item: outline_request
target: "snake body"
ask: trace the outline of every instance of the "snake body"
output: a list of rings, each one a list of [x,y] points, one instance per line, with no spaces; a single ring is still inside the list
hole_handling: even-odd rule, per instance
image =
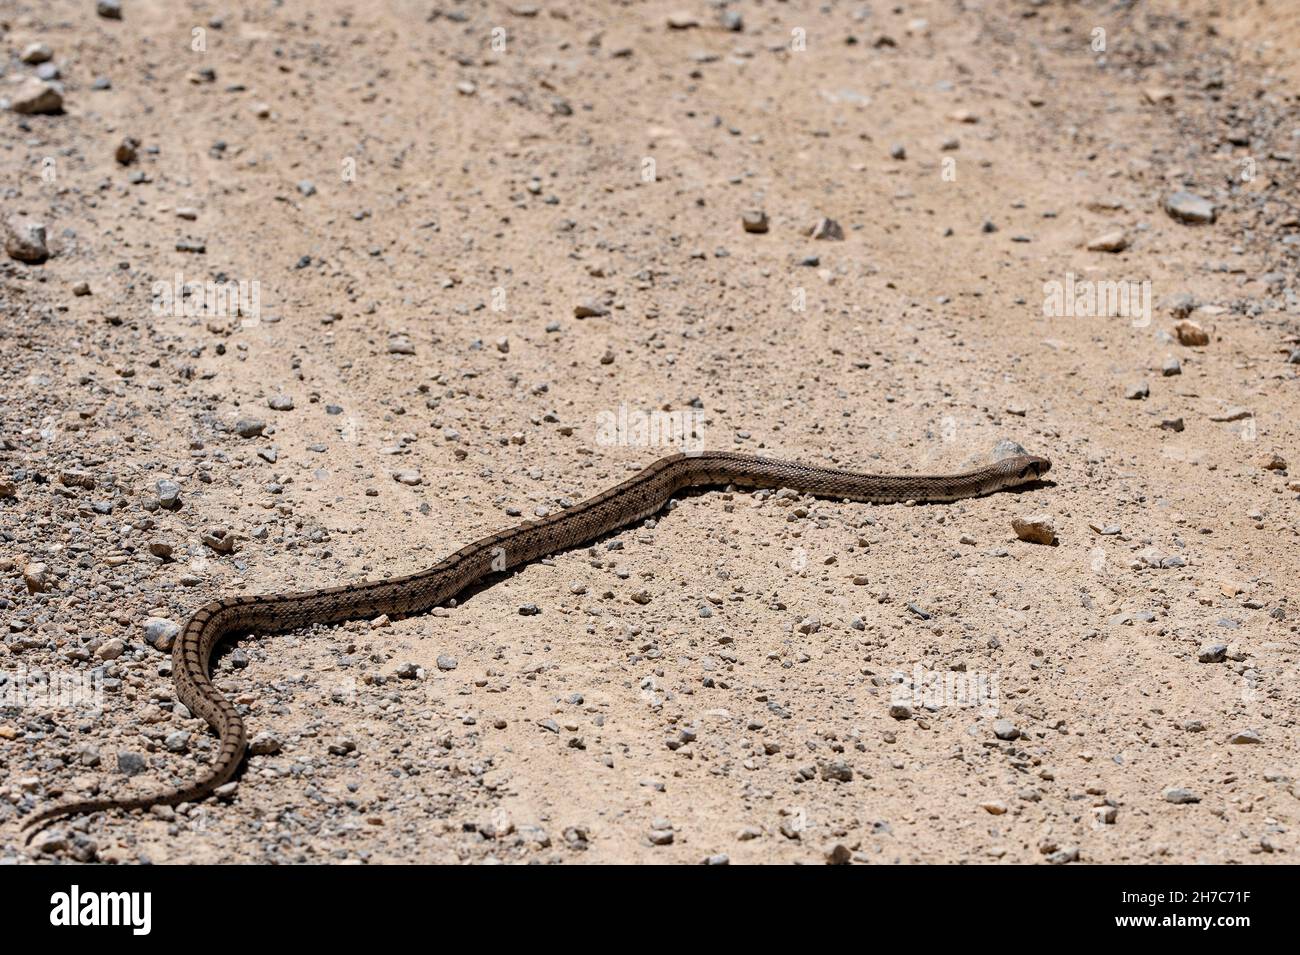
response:
[[[496,573],[517,568],[555,552],[581,545],[660,511],[674,495],[687,488],[732,485],[755,488],[788,488],[822,497],[876,503],[940,503],[975,497],[1036,481],[1052,467],[1046,458],[1019,454],[976,469],[948,475],[871,475],[729,452],[698,452],[666,456],[627,480],[566,510],[487,536],[460,549],[429,569],[407,576],[296,593],[232,597],[208,603],[193,614],[173,645],[173,677],[178,700],[215,730],[221,744],[214,762],[191,783],[145,795],[94,798],[49,806],[24,821],[29,840],[40,825],[61,817],[114,809],[125,810],[198,801],[232,779],[244,755],[248,735],[235,705],[215,688],[209,675],[211,654],[223,638],[235,635],[292,631],[313,624],[333,624],[382,615],[404,616],[426,612]]]

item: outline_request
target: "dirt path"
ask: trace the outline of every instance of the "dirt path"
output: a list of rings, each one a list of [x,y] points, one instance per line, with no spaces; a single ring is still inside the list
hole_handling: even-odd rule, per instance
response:
[[[1169,3],[1122,14],[1094,3],[732,4],[739,30],[706,3],[313,3],[309,11],[236,1],[179,15],[163,0],[123,0],[121,21],[95,15],[93,1],[10,5],[4,97],[42,66],[19,59],[31,43],[48,43],[63,87],[61,115],[4,114],[5,214],[46,224],[48,261],[0,260],[0,693],[0,856],[88,861],[789,861],[954,862],[1285,861],[1295,848],[1298,707],[1296,446],[1297,361],[1296,20],[1278,3],[1232,17]],[[708,493],[589,549],[555,556],[430,616],[239,641],[216,674],[261,738],[232,797],[201,806],[72,822],[23,848],[20,815],[63,795],[140,788],[192,773],[214,743],[173,699],[165,648],[172,624],[217,594],[302,588],[419,569],[479,535],[594,494],[665,452],[658,435],[697,425],[704,444],[867,470],[946,470],[984,459],[1004,439],[1053,458],[1052,485],[945,507],[866,506],[771,495]],[[1046,514],[1056,546],[1018,540],[1012,518]],[[189,311],[162,291],[193,281],[208,308]],[[129,165],[113,157],[126,136],[142,144]],[[765,234],[741,227],[748,210],[766,213]],[[843,239],[806,235],[825,216]]]

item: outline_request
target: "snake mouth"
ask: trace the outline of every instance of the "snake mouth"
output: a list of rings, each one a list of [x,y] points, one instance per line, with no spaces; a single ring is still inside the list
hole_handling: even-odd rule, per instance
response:
[[[1051,466],[1050,460],[1043,458],[1033,458],[1020,472],[1020,479],[1039,479],[1050,470]]]

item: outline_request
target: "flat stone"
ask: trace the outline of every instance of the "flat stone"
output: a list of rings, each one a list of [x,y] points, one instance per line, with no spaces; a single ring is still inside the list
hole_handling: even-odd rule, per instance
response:
[[[1125,233],[1121,230],[1115,230],[1098,236],[1088,241],[1086,246],[1087,250],[1115,253],[1122,251],[1128,247],[1129,241]]]
[[[1185,191],[1177,191],[1167,197],[1164,204],[1166,212],[1178,221],[1194,224],[1214,223],[1216,216],[1216,210],[1212,201]]]

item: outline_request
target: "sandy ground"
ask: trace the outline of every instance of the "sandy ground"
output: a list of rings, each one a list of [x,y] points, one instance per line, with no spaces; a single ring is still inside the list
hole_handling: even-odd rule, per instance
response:
[[[18,258],[0,255],[0,861],[215,862],[1287,862],[1298,845],[1297,481],[1297,334],[1298,19],[1286,4],[985,2],[833,3],[272,3],[123,0],[121,20],[96,15],[94,0],[18,1],[3,8],[4,99],[43,68],[62,95],[62,113],[3,116],[4,211]],[[432,615],[239,640],[218,661],[215,677],[262,739],[231,797],[186,808],[75,819],[21,844],[21,817],[59,797],[147,790],[194,774],[214,740],[174,699],[165,646],[169,629],[208,599],[413,572],[480,535],[593,495],[671,449],[637,422],[698,424],[703,444],[870,471],[945,471],[983,460],[1005,439],[1054,460],[1048,485],[953,505],[876,507],[770,494],[704,493],[592,547],[555,555]],[[1165,207],[1182,190],[1213,207],[1214,222],[1184,222]],[[1054,546],[1019,540],[1011,521],[1040,514],[1055,526]],[[1128,314],[1086,297],[1097,281],[1125,291]],[[33,220],[46,226],[45,262],[20,243]],[[842,240],[807,235],[821,216],[840,225]],[[748,210],[767,214],[766,234],[742,228]],[[129,164],[114,157],[125,137],[141,144]]]

